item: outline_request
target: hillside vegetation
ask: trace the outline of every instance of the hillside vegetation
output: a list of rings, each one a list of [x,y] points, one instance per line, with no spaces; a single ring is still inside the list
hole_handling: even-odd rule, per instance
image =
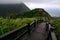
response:
[[[4,17],[8,15],[9,14],[13,13],[14,14],[18,14],[24,12],[30,11],[30,9],[23,3],[19,3],[21,4],[0,4],[0,16],[4,16]]]
[[[57,40],[60,40],[60,20],[55,18],[50,20],[52,26],[55,27],[55,30],[54,30],[56,34]]]
[[[30,22],[30,23],[35,20],[37,19],[41,19],[45,20],[45,14],[46,14],[44,10],[45,9],[38,8],[27,12],[25,12],[21,14],[16,14],[12,13],[5,17],[0,17],[0,35],[4,34],[5,33],[15,29],[25,24]]]
[[[45,20],[46,13],[44,9],[40,8],[37,8],[30,11],[26,12],[25,12],[21,14],[11,14],[7,17],[12,18],[33,18],[31,17],[36,18],[40,18]],[[49,13],[48,15],[50,19],[52,18]]]

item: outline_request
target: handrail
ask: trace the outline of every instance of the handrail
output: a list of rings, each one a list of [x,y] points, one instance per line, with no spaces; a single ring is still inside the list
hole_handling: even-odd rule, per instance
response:
[[[54,30],[54,28],[53,26],[52,28],[50,24],[50,29],[51,37],[52,40],[57,40]]]
[[[38,21],[39,21],[40,20],[34,21],[30,24],[31,23],[25,24],[25,25],[20,27],[16,29],[6,33],[0,36],[0,40],[6,40],[10,38],[10,37],[13,37],[12,40],[13,39],[16,40],[23,35],[27,33],[30,33],[31,30],[30,29],[32,25],[36,26]],[[21,33],[19,32],[24,30],[25,32],[22,33],[22,35],[20,34]],[[18,32],[21,36],[20,36],[18,35],[17,37]],[[26,28],[28,30],[25,31]],[[14,37],[13,36],[16,36]]]
[[[53,30],[54,30],[54,27],[53,27],[49,24],[48,23],[49,27],[49,31],[48,29],[49,32],[47,40],[49,40],[51,37],[51,40],[57,40],[55,33]]]
[[[5,39],[9,36],[10,36],[15,33],[24,28],[28,25],[26,23],[25,25],[20,27],[16,29],[6,33],[0,36],[0,39]]]
[[[57,40],[56,36],[54,32],[51,32],[51,36],[52,40]]]
[[[30,25],[32,25],[36,22],[34,20]]]

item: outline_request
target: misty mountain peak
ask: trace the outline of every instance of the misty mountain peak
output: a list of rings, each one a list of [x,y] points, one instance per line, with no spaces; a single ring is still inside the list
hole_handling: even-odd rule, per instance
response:
[[[11,13],[17,14],[31,10],[23,3],[19,3],[21,4],[0,4],[0,16],[5,16]]]

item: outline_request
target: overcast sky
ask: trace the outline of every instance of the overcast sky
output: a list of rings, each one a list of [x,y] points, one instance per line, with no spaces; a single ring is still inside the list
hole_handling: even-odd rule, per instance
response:
[[[0,4],[4,4],[17,3],[21,3],[22,2],[26,4],[30,9],[39,8],[53,8],[60,9],[60,0],[0,0]],[[57,15],[58,15],[58,14],[57,13]]]
[[[24,2],[30,9],[39,8],[60,8],[60,0],[0,0],[0,4],[4,4],[13,3],[19,3]]]

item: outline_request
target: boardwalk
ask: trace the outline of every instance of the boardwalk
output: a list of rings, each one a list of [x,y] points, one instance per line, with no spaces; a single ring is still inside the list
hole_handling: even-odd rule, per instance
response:
[[[40,24],[38,24],[38,26],[34,29],[26,40],[46,40],[47,35],[46,30],[45,24],[46,25],[44,22]]]

